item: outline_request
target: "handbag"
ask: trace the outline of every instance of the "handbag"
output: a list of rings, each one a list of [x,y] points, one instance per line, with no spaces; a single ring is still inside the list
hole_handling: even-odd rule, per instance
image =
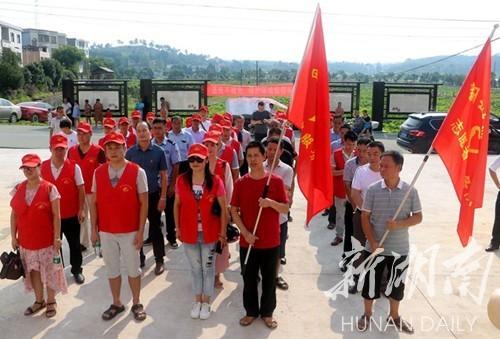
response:
[[[239,240],[240,234],[240,232],[238,228],[233,225],[229,223],[228,222],[226,233],[227,242],[229,243],[233,243]]]
[[[0,279],[18,280],[21,276],[25,277],[24,269],[20,255],[19,250],[15,252],[9,252],[11,253],[3,252],[0,258],[0,260],[3,266],[0,272]]]

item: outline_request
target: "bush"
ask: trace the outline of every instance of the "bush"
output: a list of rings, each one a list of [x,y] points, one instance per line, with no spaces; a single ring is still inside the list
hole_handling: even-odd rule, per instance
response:
[[[20,58],[15,53],[8,49],[4,49],[2,55],[0,59],[0,92],[5,94],[19,89],[23,86],[24,82],[24,76],[22,67],[20,65]]]

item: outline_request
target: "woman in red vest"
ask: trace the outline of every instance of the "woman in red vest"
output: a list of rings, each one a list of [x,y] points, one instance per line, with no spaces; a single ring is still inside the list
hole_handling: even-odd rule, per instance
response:
[[[175,193],[174,214],[177,236],[184,244],[185,253],[191,267],[192,282],[195,299],[191,313],[192,318],[208,319],[210,315],[210,299],[214,291],[214,286],[216,246],[219,241],[221,248],[226,244],[226,237],[227,213],[225,206],[227,206],[225,195],[224,185],[219,177],[212,175],[207,165],[208,149],[202,144],[192,144],[188,151],[189,170],[177,179]],[[219,213],[214,212],[214,206],[217,202],[219,206]]]
[[[226,193],[226,200],[228,203],[231,199],[233,188],[233,178],[229,164],[225,161],[217,157],[219,137],[218,134],[214,134],[213,132],[207,132],[204,137],[203,143],[208,149],[208,163],[211,174],[219,176],[222,179]],[[215,275],[215,288],[222,288],[223,284],[219,277],[229,266],[229,261],[230,255],[228,246],[224,246],[222,253],[216,256]]]
[[[12,245],[13,249],[20,248],[21,257],[26,274],[24,281],[27,292],[34,291],[36,300],[33,305],[27,308],[24,314],[28,316],[38,312],[47,306],[46,316],[50,318],[56,315],[56,304],[55,295],[59,292],[67,293],[67,285],[61,261],[60,254],[61,241],[60,236],[61,223],[60,216],[60,196],[56,186],[40,178],[40,171],[41,159],[35,154],[27,154],[22,159],[21,169],[27,179],[15,187],[11,192],[12,198],[10,204],[12,209],[11,216],[11,227]],[[45,302],[43,288],[45,284],[47,292],[47,303]]]

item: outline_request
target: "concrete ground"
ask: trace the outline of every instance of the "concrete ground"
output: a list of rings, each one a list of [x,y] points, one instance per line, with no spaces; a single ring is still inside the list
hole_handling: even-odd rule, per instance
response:
[[[474,234],[475,242],[466,249],[462,248],[455,232],[459,206],[449,178],[440,159],[433,154],[416,185],[423,205],[424,222],[410,230],[413,254],[406,284],[405,296],[400,310],[403,317],[412,322],[416,332],[413,336],[398,333],[392,328],[384,329],[389,300],[383,298],[375,304],[375,323],[368,333],[357,333],[354,324],[363,311],[361,295],[338,296],[334,299],[326,292],[343,280],[338,265],[342,248],[329,246],[335,232],[326,228],[326,217],[315,217],[308,230],[304,228],[306,202],[300,193],[296,191],[292,213],[294,220],[289,227],[289,240],[287,244],[287,265],[283,267],[283,275],[290,285],[289,291],[277,291],[278,301],[275,316],[280,326],[273,331],[267,329],[261,320],[246,328],[242,328],[237,321],[243,314],[241,280],[237,245],[231,244],[231,264],[223,279],[225,288],[218,291],[213,302],[213,313],[210,319],[205,321],[190,319],[191,295],[190,276],[182,248],[175,250],[167,249],[166,273],[158,277],[153,274],[154,261],[151,248],[146,246],[147,258],[146,270],[143,275],[142,301],[148,314],[147,320],[137,324],[130,315],[131,298],[125,281],[123,288],[123,300],[128,310],[110,322],[101,321],[101,314],[111,301],[102,260],[87,251],[84,262],[85,284],[81,286],[75,284],[68,269],[69,294],[58,296],[58,315],[49,320],[42,314],[27,318],[22,314],[25,308],[33,302],[33,295],[24,293],[22,282],[0,281],[0,338],[134,338],[400,338],[500,338],[500,332],[488,320],[486,305],[493,290],[500,287],[500,253],[486,254],[483,249],[489,242],[497,192],[490,180],[486,179],[484,207],[476,212]],[[10,250],[8,193],[16,182],[22,179],[22,173],[18,169],[21,157],[27,150],[1,149],[0,157],[0,251]],[[410,182],[423,156],[405,155],[403,178]],[[32,150],[44,157],[48,156],[48,150]],[[0,133],[0,145],[5,144]]]

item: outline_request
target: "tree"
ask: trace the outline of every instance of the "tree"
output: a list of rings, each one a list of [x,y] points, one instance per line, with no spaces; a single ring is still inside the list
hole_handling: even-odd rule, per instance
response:
[[[22,67],[20,65],[20,59],[18,55],[9,49],[4,49],[2,55],[0,59],[0,93],[5,93],[19,89],[23,86],[24,82],[24,76]]]
[[[40,62],[43,68],[45,74],[48,79],[48,84],[50,89],[54,91],[56,89],[61,85],[62,74],[65,68],[56,60],[52,59],[45,59]]]
[[[46,89],[49,82],[47,77],[44,72],[44,69],[41,63],[37,62],[39,63],[34,63],[27,65],[24,67],[25,73],[25,82],[28,83],[35,85],[37,88],[41,90]],[[30,80],[27,79],[27,74],[28,72],[30,76]]]
[[[58,61],[67,69],[72,71],[76,74],[78,71],[78,65],[85,59],[85,55],[83,51],[73,46],[63,45],[53,51],[52,58]]]

